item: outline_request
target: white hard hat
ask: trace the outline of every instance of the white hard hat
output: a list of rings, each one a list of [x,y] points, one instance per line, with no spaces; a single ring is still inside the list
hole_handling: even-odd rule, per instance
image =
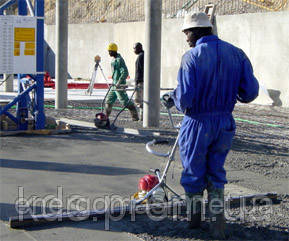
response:
[[[192,28],[201,27],[213,27],[207,15],[203,12],[193,12],[185,14],[184,23],[182,27],[182,31]]]

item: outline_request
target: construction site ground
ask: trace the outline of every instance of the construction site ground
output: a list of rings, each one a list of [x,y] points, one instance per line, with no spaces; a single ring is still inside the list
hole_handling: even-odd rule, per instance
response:
[[[148,173],[149,168],[163,168],[166,160],[147,153],[145,149],[145,144],[154,138],[167,140],[170,145],[157,146],[155,150],[167,152],[176,137],[176,131],[170,125],[166,111],[161,107],[161,119],[159,128],[144,129],[141,122],[132,122],[128,111],[124,111],[117,120],[118,131],[101,130],[93,127],[94,114],[100,111],[100,100],[88,101],[73,100],[69,102],[69,109],[57,110],[53,108],[54,102],[47,99],[45,112],[47,116],[73,121],[72,133],[63,135],[33,136],[24,135],[0,137],[1,156],[0,163],[1,185],[0,210],[0,240],[211,240],[207,229],[190,230],[186,228],[186,220],[185,216],[173,217],[167,217],[160,221],[156,221],[146,215],[137,216],[134,222],[129,216],[117,221],[109,221],[109,231],[105,220],[62,223],[18,230],[9,229],[8,220],[10,216],[17,216],[15,202],[19,196],[19,191],[24,190],[24,197],[28,199],[33,195],[44,198],[50,195],[56,196],[58,188],[62,188],[63,194],[63,200],[68,200],[73,194],[91,201],[106,195],[119,195],[127,199],[136,191],[139,178]],[[237,126],[237,130],[232,149],[228,156],[226,163],[228,182],[226,189],[226,195],[242,195],[271,192],[277,192],[280,204],[261,206],[255,210],[249,208],[246,213],[241,215],[240,209],[236,208],[227,213],[227,234],[229,240],[288,240],[289,218],[289,192],[288,187],[289,165],[289,110],[285,108],[253,105],[237,105],[234,112]],[[177,152],[176,160],[169,170],[168,183],[179,193],[183,195],[183,190],[179,183],[182,166]],[[145,130],[142,135],[133,135],[127,134],[126,129]],[[173,108],[175,123],[181,122],[182,116]],[[115,108],[112,114],[111,121],[116,114],[119,108]],[[39,202],[35,212],[40,214]],[[71,207],[64,202],[63,209]],[[87,208],[83,202],[83,209]],[[118,103],[114,107],[120,107]]]

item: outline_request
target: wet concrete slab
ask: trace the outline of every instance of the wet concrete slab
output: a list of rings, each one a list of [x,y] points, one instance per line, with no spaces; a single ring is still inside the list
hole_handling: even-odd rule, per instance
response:
[[[15,204],[18,198],[22,197],[30,202],[30,212],[38,213],[51,212],[46,203],[53,197],[63,200],[63,208],[80,208],[76,204],[66,202],[72,197],[83,198],[80,207],[87,210],[88,204],[91,210],[97,206],[101,207],[101,202],[94,206],[94,201],[101,200],[104,196],[117,195],[127,200],[136,191],[139,178],[148,173],[148,168],[158,168],[164,165],[165,160],[154,157],[145,151],[145,144],[151,137],[143,138],[128,135],[118,135],[98,130],[85,130],[81,133],[73,133],[66,135],[1,137],[1,158],[0,162],[1,186],[1,195],[0,199],[2,240],[24,240],[29,239],[44,240],[134,240],[138,237],[130,236],[125,230],[129,227],[122,227],[123,222],[112,222],[109,227],[110,231],[106,231],[105,222],[101,221],[96,222],[92,221],[54,225],[42,228],[30,228],[23,232],[8,229],[8,217],[18,215]],[[174,169],[174,179],[168,177],[168,182],[178,193],[182,194],[183,190],[179,183],[181,171],[178,163]],[[255,191],[232,184],[226,186],[226,193],[237,195],[251,194]],[[36,197],[36,202],[32,201],[32,196]]]
[[[40,137],[36,136],[1,137],[1,158],[0,162],[1,188],[0,206],[1,214],[1,227],[4,240],[25,240],[26,236],[22,233],[8,228],[7,224],[10,216],[18,215],[14,205],[19,197],[24,197],[35,208],[29,209],[28,213],[33,211],[39,213],[52,211],[43,207],[43,202],[47,202],[52,197],[61,198],[64,208],[77,208],[71,203],[66,203],[71,197],[84,198],[91,207],[93,202],[107,195],[118,195],[128,199],[137,189],[138,179],[146,173],[149,165],[153,167],[156,163],[145,151],[143,142],[133,142],[131,138],[119,136],[117,137],[95,132],[91,133]],[[103,224],[94,222],[88,223],[74,223],[71,227],[61,226],[55,226],[40,230],[26,230],[36,240],[136,240],[120,230],[117,223],[111,231],[104,231]],[[32,203],[33,196],[39,199]],[[102,206],[101,202],[96,205]]]

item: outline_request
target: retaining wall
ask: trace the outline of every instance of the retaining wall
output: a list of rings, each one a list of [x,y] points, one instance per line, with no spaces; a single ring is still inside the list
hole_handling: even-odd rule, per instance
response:
[[[270,89],[269,93],[276,93],[281,92],[280,98],[283,106],[289,107],[289,30],[289,11],[283,12],[263,13],[235,15],[217,16],[216,21],[217,31],[220,38],[233,44],[243,49],[251,60],[256,76],[260,82],[262,87],[259,96],[255,103],[262,104],[271,104],[272,100],[266,95],[262,88]],[[109,42],[114,41],[119,45],[119,51],[126,61],[131,77],[133,80],[135,68],[134,64],[136,57],[133,51],[133,45],[136,41],[144,43],[144,22],[132,22],[130,23],[108,24],[109,23],[95,24],[77,24],[69,25],[69,60],[68,69],[69,73],[72,78],[90,78],[93,67],[93,59],[96,54],[101,55],[102,59],[101,63],[106,76],[111,75],[110,64],[111,58],[109,57],[106,49]],[[184,34],[180,31],[183,19],[164,19],[162,25],[162,64],[161,87],[175,87],[177,82],[176,78],[182,54],[189,49]],[[48,45],[51,49],[48,55],[46,51],[47,58],[46,65],[53,73],[53,55],[55,48],[55,29],[54,25],[47,25],[45,28],[45,38]],[[103,78],[98,72],[97,79],[98,82],[104,82]]]

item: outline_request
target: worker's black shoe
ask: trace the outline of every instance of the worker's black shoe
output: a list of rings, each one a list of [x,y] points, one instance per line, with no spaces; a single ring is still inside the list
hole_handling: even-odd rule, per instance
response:
[[[210,222],[209,226],[210,234],[214,239],[220,240],[224,240],[226,239],[225,232],[225,227],[224,206],[224,189],[222,188],[216,188],[211,183],[208,187],[208,193],[209,213]]]
[[[186,226],[190,229],[195,229],[200,227],[201,221],[201,215],[203,196],[203,192],[198,192],[200,193],[186,193],[186,202],[187,208],[188,226]]]
[[[201,213],[195,213],[197,214],[192,214],[190,220],[188,220],[188,223],[187,228],[190,229],[195,229],[200,228],[201,222]]]
[[[222,214],[219,214],[215,215],[215,219],[216,221],[211,220],[210,223],[209,232],[210,230],[210,235],[211,235],[213,239],[220,240],[224,240],[226,239],[225,230],[225,220],[223,212]]]
[[[128,105],[128,108],[131,114],[133,122],[134,121],[138,121],[139,119],[137,110],[135,106],[134,105],[130,105],[129,107]]]

